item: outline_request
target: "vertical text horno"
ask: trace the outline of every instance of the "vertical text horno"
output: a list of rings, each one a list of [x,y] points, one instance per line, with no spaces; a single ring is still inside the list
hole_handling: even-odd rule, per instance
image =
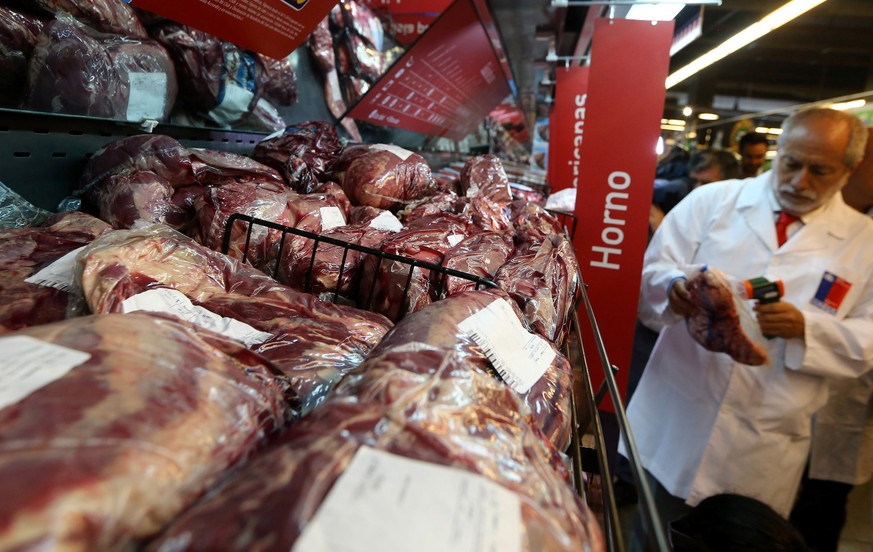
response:
[[[601,245],[592,245],[593,254],[590,266],[615,270],[621,269],[618,257],[622,254],[622,244],[624,240],[624,227],[626,223],[629,193],[626,191],[631,183],[630,175],[623,171],[613,171],[608,178],[609,191],[604,198],[603,227],[600,237]]]

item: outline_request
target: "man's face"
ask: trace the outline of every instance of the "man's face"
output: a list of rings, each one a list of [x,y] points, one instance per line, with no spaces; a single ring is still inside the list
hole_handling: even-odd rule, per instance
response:
[[[744,177],[749,177],[757,175],[764,162],[768,148],[767,144],[762,143],[756,144],[745,144],[740,152],[741,160],[741,168]]]
[[[777,201],[787,213],[801,215],[811,212],[825,203],[845,185],[853,169],[844,165],[844,155],[849,139],[848,130],[844,124],[837,125],[816,117],[798,123],[783,139],[778,151],[774,167],[774,182]]]
[[[691,171],[689,175],[694,181],[694,187],[696,187],[718,181],[723,180],[721,168],[717,165],[704,169],[696,171]]]

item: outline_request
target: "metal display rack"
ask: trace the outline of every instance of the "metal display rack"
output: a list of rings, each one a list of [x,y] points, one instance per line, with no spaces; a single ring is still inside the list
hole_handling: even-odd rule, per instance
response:
[[[615,407],[619,426],[628,454],[639,497],[639,506],[650,535],[650,544],[653,550],[667,552],[671,550],[663,531],[627,419],[623,403],[613,373],[616,369],[609,361],[584,282],[581,282],[582,294],[581,299],[594,335],[604,379],[603,383],[597,391],[593,389],[589,365],[584,354],[581,325],[576,307],[571,318],[572,331],[564,352],[568,359],[579,359],[573,363],[575,376],[580,378],[584,392],[583,400],[589,406],[585,423],[579,420],[578,397],[571,388],[571,442],[566,453],[570,456],[574,487],[581,497],[586,497],[585,474],[599,474],[602,484],[604,535],[609,551],[621,552],[625,550],[618,510],[614,495],[601,418],[598,407],[606,396],[610,397]],[[403,315],[402,306],[405,302],[415,269],[428,270],[437,275],[436,296],[441,298],[447,277],[456,277],[475,282],[475,289],[500,287],[492,280],[412,258],[394,254],[242,214],[236,213],[231,215],[225,225],[222,252],[227,254],[230,249],[233,230],[239,221],[245,224],[245,241],[242,262],[246,262],[254,228],[259,227],[280,231],[279,253],[271,270],[274,277],[278,274],[287,235],[313,240],[313,248],[304,278],[303,291],[310,291],[312,275],[319,244],[328,244],[343,248],[336,288],[329,294],[335,303],[340,296],[339,289],[350,251],[372,256],[377,259],[376,273],[384,260],[407,265],[406,282],[395,322]],[[375,276],[365,297],[358,297],[357,307],[370,311],[376,282]],[[569,213],[558,213],[567,217],[561,220],[569,237],[576,231],[576,217]],[[582,436],[589,428],[594,440],[594,448],[584,447]],[[570,341],[578,347],[578,354],[574,354]]]

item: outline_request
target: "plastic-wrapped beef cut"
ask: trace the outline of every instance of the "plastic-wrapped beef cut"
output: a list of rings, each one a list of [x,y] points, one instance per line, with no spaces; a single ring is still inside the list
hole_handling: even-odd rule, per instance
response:
[[[145,38],[147,34],[132,7],[125,3],[114,0],[31,0],[29,4],[37,6],[52,14],[68,14],[99,31],[132,37]]]
[[[570,314],[581,292],[579,268],[571,242],[565,236],[554,236],[542,242],[538,247],[511,259],[497,272],[497,284],[516,301],[524,315],[526,321],[535,332],[560,346],[569,331]]]
[[[563,235],[563,231],[559,220],[552,214],[539,205],[523,200],[517,200],[510,203],[510,219],[516,230],[515,241],[520,251],[534,248],[552,236]]]
[[[32,328],[0,338],[7,354],[14,344],[36,359],[50,345],[66,348],[65,355],[86,353],[69,363],[70,370],[0,410],[0,484],[4,490],[4,500],[0,502],[0,548],[7,550],[129,550],[136,541],[152,535],[203,494],[229,468],[256,449],[268,435],[288,423],[285,386],[265,360],[240,345],[212,332],[200,331],[175,318],[139,313],[83,317]],[[32,377],[37,377],[45,365],[34,364]],[[56,364],[61,355],[54,349]]]
[[[56,288],[29,283],[25,280],[64,255],[89,243],[98,236],[112,229],[109,225],[89,215],[77,212],[70,212],[55,216],[45,227],[29,227],[0,230],[0,294],[4,298],[0,307],[0,334],[32,326],[58,321],[66,318],[69,301],[68,293]]]
[[[194,111],[209,118],[220,126],[227,126],[239,120],[254,108],[261,96],[266,82],[266,73],[260,60],[254,55],[204,32],[176,23],[169,23],[155,29],[154,36],[171,52],[179,77],[181,94],[180,99]]]
[[[0,74],[4,75],[0,83],[0,106],[19,107],[24,98],[28,69],[28,62],[38,37],[42,30],[43,22],[37,17],[0,5]]]
[[[264,89],[263,96],[272,103],[279,106],[290,106],[296,103],[298,98],[296,74],[292,55],[280,60],[259,54],[260,59],[265,68],[267,80]]]
[[[340,384],[349,392],[360,391],[361,395],[330,398],[327,404],[291,428],[276,445],[258,455],[209,496],[180,517],[148,550],[152,552],[178,552],[209,549],[290,551],[359,447],[364,445],[409,458],[480,474],[518,495],[521,502],[520,550],[552,552],[586,549],[596,552],[605,550],[597,519],[569,486],[567,470],[553,448],[545,442],[530,412],[515,392],[482,369],[483,357],[469,340],[460,342],[452,326],[436,320],[423,322],[429,310],[454,301],[453,297],[413,315],[392,331],[359,370],[365,380]],[[470,314],[476,307],[461,300],[446,315],[453,319]]]
[[[258,143],[253,151],[252,158],[278,171],[290,187],[301,193],[310,193],[322,182],[326,180],[325,171],[327,166],[339,157],[342,147],[336,129],[330,123],[323,121],[307,121],[287,128],[283,135]]]
[[[286,226],[293,226],[288,205],[289,192],[276,192],[270,185],[265,188],[250,182],[232,182],[219,187],[209,188],[207,192],[195,198],[196,223],[190,234],[196,241],[216,251],[221,251],[225,235],[227,223],[232,215],[236,213],[247,215]],[[259,266],[264,260],[274,256],[273,247],[278,244],[281,232],[264,226],[256,226],[240,220],[235,222],[232,228],[228,253],[232,258],[245,259],[254,266]]]
[[[173,187],[165,180],[154,173],[147,171],[141,171],[135,173],[109,177],[107,185],[96,194],[100,218],[111,224],[115,228],[129,228],[138,220],[157,223],[166,223],[183,217],[182,211],[172,203]]]
[[[287,125],[275,106],[264,98],[260,98],[248,112],[233,126],[240,129],[272,133],[282,131]]]
[[[297,397],[297,405],[301,415],[306,415],[325,401],[332,390],[345,374],[358,367],[391,327],[390,322],[382,316],[353,308],[319,301],[312,301],[309,296],[289,294],[289,298],[298,297],[299,301],[282,300],[226,294],[213,296],[200,305],[217,314],[244,322],[260,330],[274,335],[252,349],[272,362],[288,379]]]
[[[501,162],[497,156],[490,154],[473,157],[466,162],[460,174],[460,183],[463,193],[469,197],[482,196],[499,203],[509,203],[512,199],[511,191],[509,186],[508,179]]]
[[[398,217],[405,223],[424,217],[435,215],[441,213],[457,213],[464,208],[463,199],[455,194],[454,193],[441,193],[413,202],[404,209],[398,213]]]
[[[366,205],[396,211],[413,201],[433,195],[434,187],[430,169],[426,162],[420,155],[392,145],[377,144],[373,145],[357,145],[346,147],[332,168],[332,176],[340,183],[354,205]]]
[[[730,282],[720,271],[706,267],[689,280],[687,286],[692,302],[699,307],[697,313],[685,319],[690,334],[698,343],[708,350],[726,353],[737,362],[753,366],[766,364],[769,359],[766,349],[758,342],[763,341],[759,326],[740,299],[736,297]]]
[[[488,279],[493,280],[499,268],[504,265],[515,252],[515,248],[510,237],[494,232],[483,232],[467,237],[452,248],[445,254],[443,262],[444,267]],[[447,296],[476,288],[476,282],[463,278],[452,276],[446,276],[444,285],[438,281],[435,285],[439,289],[443,289]]]
[[[359,292],[359,303],[370,310],[381,313],[395,321],[412,312],[419,310],[436,299],[435,290],[431,284],[433,276],[430,269],[418,267],[396,260],[383,260],[373,256],[367,256],[364,261]],[[405,229],[387,238],[381,245],[382,251],[438,266],[442,264],[445,254],[472,231],[469,217],[449,214],[442,214],[418,219],[409,224]]]
[[[506,210],[499,204],[485,197],[478,196],[470,198],[464,198],[464,200],[462,212],[471,216],[474,224],[484,231],[514,234],[514,227]]]
[[[148,38],[130,38],[117,35],[103,35],[67,18],[51,21],[39,39],[30,60],[25,104],[27,108],[43,111],[138,121],[146,119],[166,120],[175,101],[178,89],[175,70],[168,54],[160,44]]]
[[[381,315],[321,301],[309,294],[301,293],[280,285],[270,278],[225,256],[210,250],[165,227],[154,226],[140,230],[115,232],[93,243],[82,255],[79,268],[82,291],[93,313],[121,312],[123,301],[142,292],[157,288],[169,288],[180,292],[194,303],[214,313],[243,322],[273,336],[252,346],[287,376],[297,396],[296,406],[304,414],[320,403],[342,375],[358,365],[392,325]]]
[[[335,68],[335,55],[333,47],[333,38],[330,31],[329,24],[329,18],[327,15],[313,30],[310,39],[310,52],[321,70],[326,73]]]
[[[284,183],[280,175],[271,168],[245,156],[223,151],[193,148],[188,150],[192,168],[198,182],[206,185],[217,186],[232,182],[246,182],[257,183],[260,187],[278,192],[285,189]]]

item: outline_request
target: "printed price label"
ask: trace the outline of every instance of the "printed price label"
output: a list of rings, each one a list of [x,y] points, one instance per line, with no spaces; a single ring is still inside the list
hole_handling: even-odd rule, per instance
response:
[[[464,235],[460,234],[458,234],[448,235],[447,240],[451,247],[455,246],[462,241],[465,237]]]
[[[521,552],[520,529],[522,521],[519,496],[481,476],[453,468],[412,460],[363,446],[357,452],[320,507],[293,548],[293,552],[320,552],[341,550],[345,552],[406,552],[413,550],[421,552]]]
[[[16,403],[42,387],[61,378],[72,369],[91,358],[91,354],[49,343],[27,336],[11,336],[0,338],[0,409]]]
[[[138,294],[127,299],[122,302],[122,312],[127,313],[136,311],[159,312],[172,314],[203,328],[216,332],[241,342],[249,347],[262,343],[273,336],[269,333],[260,331],[242,322],[215,314],[202,307],[193,305],[187,297],[177,290],[166,288],[156,288]]]
[[[158,72],[130,72],[128,76],[129,82],[129,97],[126,117],[128,121],[139,121],[147,119],[159,120],[163,118],[167,97],[167,74]]]
[[[521,323],[510,305],[503,298],[498,298],[485,308],[470,316],[459,324],[459,329],[469,334],[487,356],[505,382],[519,393],[526,393],[542,376],[555,358],[555,352],[546,340],[539,336],[528,332]]]
[[[383,151],[387,151],[394,154],[402,160],[406,160],[413,152],[410,151],[395,145],[387,144],[374,144],[370,146],[370,150]]]
[[[25,282],[51,287],[71,293],[75,290],[74,272],[76,257],[80,251],[84,249],[84,246],[71,251],[26,279]]]
[[[342,212],[338,207],[332,206],[320,208],[321,223],[322,231],[327,232],[341,226],[345,226],[346,222]]]
[[[384,231],[397,232],[403,229],[403,225],[395,215],[389,211],[384,211],[378,215],[370,222],[369,226],[375,229]]]

